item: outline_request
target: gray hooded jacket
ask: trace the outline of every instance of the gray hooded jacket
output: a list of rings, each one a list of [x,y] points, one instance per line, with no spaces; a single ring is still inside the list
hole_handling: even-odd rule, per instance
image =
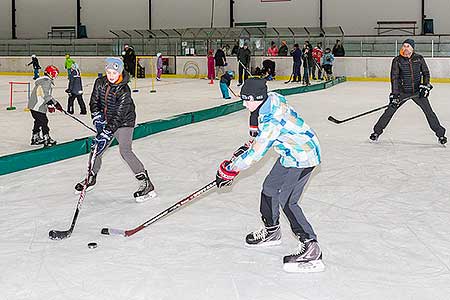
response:
[[[48,104],[53,104],[57,102],[52,95],[52,90],[53,80],[47,76],[39,77],[35,82],[35,84],[30,96],[28,103],[28,108],[31,110],[37,111],[42,113],[46,113],[48,108],[47,107]]]

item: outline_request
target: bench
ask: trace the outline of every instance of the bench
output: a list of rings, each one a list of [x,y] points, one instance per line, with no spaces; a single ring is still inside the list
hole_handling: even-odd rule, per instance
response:
[[[74,26],[52,26],[51,29],[52,30],[48,32],[48,38],[68,38],[70,39],[75,38],[76,34],[76,27]]]
[[[378,26],[373,29],[377,29],[378,36],[395,30],[404,32],[405,33],[415,35],[416,29],[418,29],[416,21],[377,21],[377,25]]]

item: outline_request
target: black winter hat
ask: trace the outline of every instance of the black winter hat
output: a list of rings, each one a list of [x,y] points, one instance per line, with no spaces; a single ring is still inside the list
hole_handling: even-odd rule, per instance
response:
[[[268,98],[266,81],[265,79],[257,78],[250,78],[246,80],[245,80],[244,84],[241,90],[241,99],[245,101],[264,101]]]
[[[415,46],[415,41],[413,39],[409,38],[407,39],[402,43],[406,43],[410,45],[411,45],[411,46],[414,50]]]

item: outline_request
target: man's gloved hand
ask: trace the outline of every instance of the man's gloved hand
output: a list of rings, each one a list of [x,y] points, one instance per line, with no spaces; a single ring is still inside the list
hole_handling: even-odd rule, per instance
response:
[[[400,95],[401,94],[397,94],[391,93],[389,96],[389,98],[390,106],[394,108],[398,108],[401,102]]]
[[[419,98],[427,98],[429,96],[430,92],[433,87],[432,85],[428,83],[427,85],[422,85],[424,84],[419,85]]]

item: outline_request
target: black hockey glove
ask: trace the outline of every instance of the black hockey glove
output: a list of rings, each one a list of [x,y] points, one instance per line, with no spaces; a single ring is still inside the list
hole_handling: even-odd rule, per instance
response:
[[[401,102],[400,95],[401,94],[395,94],[391,93],[389,96],[389,98],[390,106],[394,108],[398,108]]]
[[[254,141],[255,140],[250,140],[245,143],[245,144],[241,146],[237,149],[234,152],[232,156],[232,160],[236,159],[249,149],[250,149]]]
[[[429,96],[430,92],[433,87],[432,85],[428,83],[427,85],[422,85],[424,84],[419,85],[419,98],[427,98]]]

